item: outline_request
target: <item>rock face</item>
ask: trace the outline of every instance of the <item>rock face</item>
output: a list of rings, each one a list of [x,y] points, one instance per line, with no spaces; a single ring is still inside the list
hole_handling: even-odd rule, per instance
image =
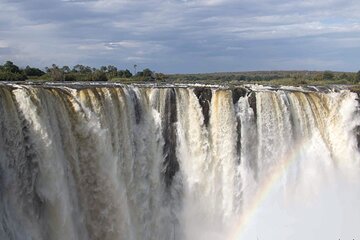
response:
[[[356,146],[360,147],[359,107],[358,95],[349,91],[320,91],[310,88],[275,88],[252,86],[230,88],[210,86],[176,86],[122,85],[110,84],[92,85],[50,84],[22,85],[10,84],[0,84],[0,239],[55,239],[133,240],[142,239],[162,240],[177,239],[207,239],[209,232],[218,231],[212,238],[217,240],[227,236],[227,229],[234,229],[235,220],[248,216],[247,211],[270,182],[279,175],[277,170],[292,166],[281,180],[285,191],[303,192],[307,196],[315,185],[327,181],[329,176],[355,174],[360,159]]]
[[[233,104],[236,104],[239,100],[241,97],[245,97],[249,92],[249,90],[245,88],[239,87],[232,89]]]
[[[210,117],[210,106],[212,95],[212,91],[211,89],[202,87],[203,88],[196,88],[193,90],[198,99],[200,105],[202,110],[202,113],[204,117],[204,123],[207,127],[208,126]]]
[[[171,184],[172,180],[176,173],[179,169],[179,164],[177,160],[176,153],[176,147],[177,143],[176,136],[177,109],[176,102],[176,94],[174,89],[169,89],[166,93],[164,115],[162,124],[163,128],[163,137],[164,141],[163,154],[165,158],[164,163],[165,172],[164,170],[165,179],[165,183],[168,188]]]

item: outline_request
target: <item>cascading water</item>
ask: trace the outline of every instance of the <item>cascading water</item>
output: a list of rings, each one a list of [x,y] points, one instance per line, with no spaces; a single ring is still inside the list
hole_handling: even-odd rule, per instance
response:
[[[220,87],[170,86],[165,87],[109,85],[17,85],[3,83],[0,88],[0,239],[38,240],[47,239],[151,240],[236,239],[352,239],[360,236],[358,225],[360,221],[360,157],[357,140],[360,118],[357,94],[347,90],[331,91],[318,91],[306,89],[271,89],[255,86],[239,87],[232,90]]]

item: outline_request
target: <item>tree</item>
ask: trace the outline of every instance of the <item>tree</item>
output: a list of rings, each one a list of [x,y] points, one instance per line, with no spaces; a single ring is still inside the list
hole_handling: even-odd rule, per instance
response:
[[[92,73],[92,68],[89,66],[85,66],[82,72],[83,73]]]
[[[25,70],[24,68],[24,74],[25,72],[26,76],[34,76],[38,77],[43,75],[46,73],[41,70],[37,68],[33,68],[29,66],[26,66]]]
[[[107,74],[102,71],[98,70],[97,70],[91,74],[91,80],[94,81],[107,81],[108,79],[106,75]]]
[[[360,69],[356,74],[355,78],[355,82],[358,83],[360,83]]]
[[[147,68],[143,70],[143,76],[146,77],[151,77],[153,73],[149,68]]]
[[[101,66],[100,69],[100,71],[105,72],[107,71],[107,67],[105,66]]]
[[[246,80],[246,76],[244,75],[240,75],[239,80],[241,81],[245,81]]]
[[[123,70],[123,77],[127,78],[131,78],[133,75],[127,68],[124,72]]]
[[[144,69],[143,71],[137,72],[136,76],[140,78],[142,80],[153,80],[155,79],[154,74],[149,68]]]
[[[117,72],[117,68],[115,66],[109,65],[107,67],[107,71],[110,73]]]
[[[64,66],[60,69],[65,73],[69,73],[71,70],[69,66]]]
[[[74,66],[72,70],[74,72],[82,72],[83,71],[85,67],[83,65],[79,64],[78,64]]]
[[[314,81],[322,81],[323,79],[323,74],[319,73],[316,73],[313,78]]]
[[[92,68],[88,66],[80,65],[82,64],[78,64],[74,66],[72,70],[72,72],[76,72],[85,74],[86,73],[92,73]]]
[[[5,61],[7,62],[3,65],[2,70],[9,72],[15,73],[19,73],[21,72],[18,66],[16,66],[13,62],[9,61]]]
[[[50,68],[48,68],[49,74],[51,77],[53,81],[64,81],[65,77],[64,79],[64,74],[63,70],[59,68],[56,64],[52,64],[52,67]]]
[[[107,66],[108,77],[109,76],[111,78],[116,77],[118,72],[117,73],[117,68],[114,66],[111,65]]]
[[[155,79],[158,81],[164,81],[166,79],[166,75],[162,73],[155,73]]]
[[[334,74],[330,71],[325,71],[323,74],[323,79],[326,80],[333,80],[334,76]]]
[[[64,81],[78,81],[78,79],[76,77],[77,74],[75,73],[67,73],[69,74],[65,74]]]
[[[120,70],[117,72],[117,76],[123,78],[128,78],[132,77],[132,73],[127,69],[125,70]]]
[[[349,80],[349,76],[345,73],[341,73],[343,74],[340,74],[337,78],[340,80]]]
[[[20,73],[15,73],[3,71],[0,71],[0,81],[22,81],[26,80],[26,76],[24,74]]]

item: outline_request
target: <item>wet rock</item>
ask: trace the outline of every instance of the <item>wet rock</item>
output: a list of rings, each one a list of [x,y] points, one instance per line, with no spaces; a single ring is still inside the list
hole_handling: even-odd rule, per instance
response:
[[[176,138],[177,140],[176,131],[177,113],[176,98],[176,94],[174,89],[170,89],[167,93],[165,105],[164,117],[163,122],[163,133],[162,131],[164,141],[163,152],[165,157],[164,162],[164,173],[165,183],[167,187],[171,186],[172,180],[176,173],[179,169],[179,164],[176,155],[176,147],[177,143]]]
[[[244,88],[236,88],[232,90],[232,96],[234,105],[236,103],[237,103],[240,98],[241,97],[245,97],[248,92],[248,90]]]
[[[249,104],[251,108],[252,108],[254,112],[254,117],[256,121],[257,118],[257,113],[256,100],[256,96],[255,92],[251,92],[248,98]]]
[[[205,126],[208,126],[210,117],[210,107],[212,96],[212,90],[209,88],[196,88],[195,87],[194,92],[198,99],[201,106],[204,119],[204,122]]]

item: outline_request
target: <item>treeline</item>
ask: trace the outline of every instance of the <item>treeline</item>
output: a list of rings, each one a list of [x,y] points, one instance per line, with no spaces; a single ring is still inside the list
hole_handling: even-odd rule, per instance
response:
[[[141,71],[136,71],[137,65],[134,65],[135,75],[128,69],[122,70],[112,65],[102,66],[99,68],[95,68],[79,64],[72,67],[66,66],[61,67],[55,64],[42,70],[41,69],[28,66],[21,68],[10,61],[6,61],[3,65],[0,65],[0,81],[16,81],[33,80],[56,81],[155,81],[178,82],[224,83],[231,82],[239,83],[282,84],[353,84],[360,83],[360,70],[356,73],[352,72],[316,71],[262,71],[240,72],[211,73],[199,74],[179,74],[165,75],[161,73],[156,73],[150,69],[146,68]]]
[[[29,77],[38,77],[43,75],[46,73],[39,69],[28,66],[26,68],[22,69],[17,66],[12,62],[10,61],[6,61],[5,65],[0,65],[0,80],[5,81],[21,81],[25,80]]]
[[[224,82],[228,81],[251,82],[267,82],[279,80],[283,79],[287,79],[295,83],[318,82],[327,82],[360,83],[360,71],[356,73],[350,72],[317,71],[252,71],[250,72],[229,72],[221,73],[187,74],[177,74],[169,75],[168,80],[173,81],[204,81],[215,82],[219,81]]]
[[[68,66],[60,66],[53,64],[49,67],[45,67],[44,71],[38,68],[27,66],[24,68],[19,67],[10,61],[6,61],[4,65],[0,65],[0,81],[15,81],[34,80],[57,81],[110,81],[108,80],[117,81],[127,80],[146,81],[163,80],[167,77],[161,73],[157,73],[147,68],[141,71],[137,71],[134,76],[129,69],[124,70],[120,70],[116,67],[112,65],[102,66],[99,69],[79,64],[76,65],[71,68]]]

